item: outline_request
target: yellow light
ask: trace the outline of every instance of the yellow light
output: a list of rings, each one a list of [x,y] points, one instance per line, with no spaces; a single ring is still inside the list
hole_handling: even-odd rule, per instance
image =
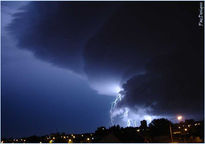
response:
[[[140,129],[137,129],[137,132],[140,132]]]
[[[183,129],[186,131],[187,131],[187,128]]]
[[[91,140],[89,139],[91,138],[87,138],[87,141]]]
[[[53,143],[53,140],[50,140],[49,143]]]
[[[75,138],[75,136],[73,135],[74,140]]]
[[[68,143],[72,143],[72,141],[73,140],[69,139]]]
[[[191,125],[188,125],[188,127],[191,127]]]
[[[179,126],[178,128],[180,129],[182,127]]]
[[[24,142],[26,141],[25,139]]]
[[[66,136],[64,136],[64,139],[66,139]]]
[[[55,139],[55,137],[52,138]]]
[[[173,134],[180,134],[182,132],[178,131],[174,131],[176,132],[173,132]]]
[[[41,141],[40,143],[42,143]]]
[[[181,121],[183,117],[180,115],[181,116],[177,116],[177,118],[180,122]]]
[[[82,135],[81,135],[82,137],[84,136]]]

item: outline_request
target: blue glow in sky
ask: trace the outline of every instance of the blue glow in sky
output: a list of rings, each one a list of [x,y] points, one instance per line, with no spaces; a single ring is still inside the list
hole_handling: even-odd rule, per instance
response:
[[[19,49],[14,39],[5,31],[5,27],[10,21],[12,19],[10,14],[16,10],[16,5],[8,5],[12,6],[13,10],[9,7],[3,7],[2,18],[2,28],[3,32],[2,43],[2,136],[7,137],[14,136],[12,137],[30,136],[35,134],[40,135],[47,134],[53,132],[82,133],[80,132],[92,132],[99,126],[106,126],[110,125],[109,113],[110,105],[113,99],[112,97],[103,96],[98,94],[96,91],[92,90],[86,81],[77,75],[65,69],[57,67],[49,63],[40,60],[34,57],[32,53],[26,50]]]

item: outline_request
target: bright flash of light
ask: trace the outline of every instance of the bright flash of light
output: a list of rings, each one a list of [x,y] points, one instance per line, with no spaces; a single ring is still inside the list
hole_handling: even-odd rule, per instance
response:
[[[127,107],[118,107],[119,102],[124,98],[124,96],[123,89],[119,86],[113,85],[111,88],[114,93],[117,93],[116,96],[115,100],[113,101],[111,105],[110,114],[111,124],[113,125],[118,124],[121,126],[128,127],[132,126],[135,127],[139,125],[140,125],[140,121],[144,120],[148,121],[146,122],[149,123],[154,119],[162,117],[160,116],[149,115],[148,113],[152,110],[151,107],[135,107],[132,109],[131,109]]]
[[[118,93],[123,90],[120,86],[116,86],[115,88],[114,86],[114,90],[117,94]]]
[[[96,90],[98,93],[98,94],[110,96],[115,96],[122,90],[123,90],[120,85],[120,81],[115,80],[111,81],[113,80],[109,80],[105,79],[106,80],[101,80],[100,84],[99,82],[93,82],[88,84],[90,85],[92,89]]]
[[[114,124],[113,121],[113,117],[114,119],[115,115],[114,113],[118,102],[121,101],[122,97],[123,96],[119,93],[118,93],[115,100],[114,101],[111,105],[110,115],[111,114],[110,116],[112,125]],[[120,91],[122,90],[118,87],[114,90]]]
[[[111,106],[110,115],[112,125],[117,124],[124,127],[131,127],[129,126],[135,127],[140,125],[140,121],[145,120],[146,120],[148,124],[149,123],[154,119],[162,117],[160,116],[149,115],[148,113],[152,109],[148,107],[144,108],[137,107],[133,108],[136,110],[133,110],[127,107],[117,107],[117,104],[121,101],[124,96],[123,93],[118,93],[115,100],[114,101]],[[117,123],[116,121],[117,119]]]

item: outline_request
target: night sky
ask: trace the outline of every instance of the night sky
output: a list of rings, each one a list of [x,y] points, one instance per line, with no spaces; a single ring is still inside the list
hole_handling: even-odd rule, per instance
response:
[[[109,126],[113,124],[119,124],[123,126],[136,126],[140,120],[146,119],[149,123],[153,118],[165,117],[174,122],[176,115],[181,114],[186,118],[203,119],[204,102],[203,85],[204,74],[203,57],[204,53],[203,46],[203,27],[199,25],[199,14],[200,2],[2,2],[2,85],[2,137],[16,137],[48,134],[52,132],[80,133],[87,132],[93,132],[99,126]]]

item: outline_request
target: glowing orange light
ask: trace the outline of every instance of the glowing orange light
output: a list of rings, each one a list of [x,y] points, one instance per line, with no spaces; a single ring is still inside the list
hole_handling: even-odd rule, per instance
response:
[[[69,139],[68,143],[72,143],[72,141],[73,140]]]
[[[181,116],[177,116],[177,118],[180,122],[181,121],[183,117],[180,115]]]

